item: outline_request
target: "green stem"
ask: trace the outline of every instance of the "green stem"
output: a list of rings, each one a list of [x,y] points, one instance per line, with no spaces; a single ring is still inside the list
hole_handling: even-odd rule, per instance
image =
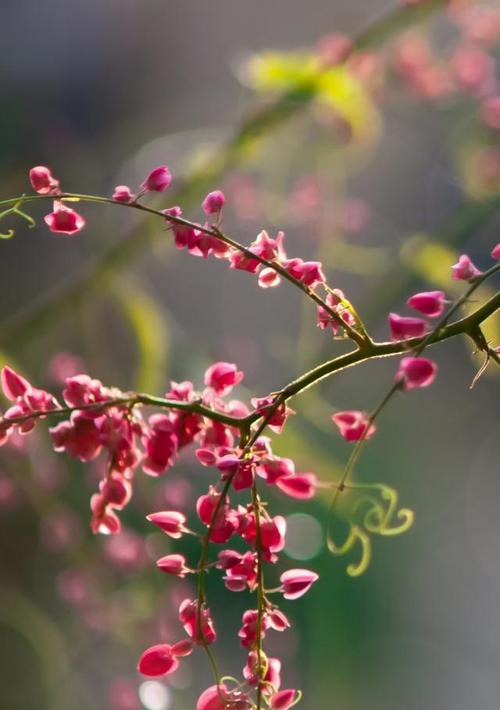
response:
[[[252,499],[256,528],[257,577],[257,637],[256,641],[257,663],[257,710],[261,710],[262,704],[262,682],[264,679],[264,670],[262,659],[262,631],[265,602],[265,590],[263,568],[261,530],[260,505],[260,498],[258,494],[255,478],[252,487]]]

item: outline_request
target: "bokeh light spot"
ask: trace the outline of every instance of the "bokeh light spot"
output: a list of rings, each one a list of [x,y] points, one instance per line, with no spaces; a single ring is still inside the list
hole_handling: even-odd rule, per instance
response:
[[[308,514],[297,513],[287,517],[287,528],[285,553],[290,557],[297,560],[305,560],[310,559],[318,555],[322,548],[323,544],[323,534],[322,529],[318,521],[312,516]]]
[[[144,681],[139,688],[139,697],[144,707],[148,710],[169,710],[172,706],[172,700],[170,691],[165,685],[158,681]]]

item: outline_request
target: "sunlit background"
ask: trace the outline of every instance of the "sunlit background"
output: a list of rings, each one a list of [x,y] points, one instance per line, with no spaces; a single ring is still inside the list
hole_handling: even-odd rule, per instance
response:
[[[222,188],[227,195],[224,230],[248,245],[262,228],[286,231],[289,254],[323,261],[330,284],[345,290],[377,339],[388,339],[387,311],[410,314],[404,302],[414,291],[443,288],[451,299],[463,289],[449,278],[449,267],[463,251],[485,269],[500,226],[500,115],[496,129],[480,112],[485,95],[498,93],[500,19],[477,13],[498,10],[497,2],[454,2],[447,18],[439,8],[418,24],[421,40],[406,34],[404,14],[392,40],[381,34],[316,92],[299,92],[283,112],[230,143],[258,108],[299,84],[315,55],[327,60],[334,32],[354,36],[396,5],[396,0],[281,0],[253,2],[139,0],[3,0],[0,9],[0,200],[28,190],[27,173],[32,165],[49,164],[68,190],[110,195],[116,183],[137,186],[153,166],[168,163],[175,181],[158,205],[182,204],[186,217],[201,219],[200,203],[207,189]],[[383,482],[397,490],[401,505],[415,510],[415,525],[403,536],[373,539],[372,562],[363,577],[349,578],[345,569],[360,553],[334,559],[325,548],[329,492],[306,504],[273,496],[274,510],[288,516],[288,541],[281,565],[316,569],[322,579],[302,600],[285,604],[294,626],[287,634],[268,634],[266,649],[284,661],[283,686],[304,689],[303,710],[497,710],[500,693],[500,562],[499,379],[489,370],[471,392],[469,386],[482,361],[464,339],[454,339],[432,350],[441,370],[434,387],[394,398],[356,469],[356,481]],[[0,363],[9,362],[38,385],[58,392],[64,372],[84,370],[107,384],[163,395],[170,380],[191,379],[200,388],[204,370],[214,359],[236,362],[247,375],[237,394],[246,400],[272,392],[314,365],[348,349],[317,328],[315,308],[287,284],[264,292],[250,275],[176,251],[161,224],[121,209],[84,206],[89,228],[72,239],[51,234],[42,223],[43,208],[29,209],[40,222],[32,231],[18,224],[16,238],[0,243]],[[102,460],[83,465],[52,452],[44,423],[22,448],[5,446],[0,457],[0,707],[4,710],[141,710],[191,710],[212,676],[205,655],[198,650],[164,681],[142,679],[134,668],[146,645],[178,638],[177,604],[193,592],[190,582],[172,581],[155,569],[155,559],[175,549],[196,560],[197,546],[192,540],[175,544],[144,520],[153,509],[192,509],[208,481],[191,450],[160,480],[138,474],[134,500],[122,516],[123,532],[116,537],[93,536],[89,528],[89,499],[102,473]],[[350,451],[329,419],[335,409],[373,409],[391,384],[396,362],[373,362],[321,383],[293,402],[296,412],[274,449],[329,482],[337,481]],[[230,594],[213,574],[207,589],[219,632],[216,653],[224,673],[239,676],[246,657],[236,638],[242,612],[254,604],[247,594]],[[421,60],[429,40],[429,74],[413,85],[404,61]],[[460,64],[455,52],[472,48],[492,59],[477,80],[478,58]],[[487,335],[498,345],[499,320],[491,319]]]

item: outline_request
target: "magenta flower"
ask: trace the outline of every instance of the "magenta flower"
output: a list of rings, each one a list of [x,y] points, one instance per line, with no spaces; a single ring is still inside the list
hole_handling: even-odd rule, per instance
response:
[[[169,536],[174,539],[178,539],[188,530],[185,526],[186,518],[184,514],[176,511],[163,511],[150,514],[145,518],[159,527]]]
[[[407,301],[407,305],[416,310],[429,317],[439,317],[443,313],[446,301],[445,298],[445,293],[442,291],[431,291],[418,293],[410,297]]]
[[[164,572],[178,577],[183,578],[193,570],[186,566],[186,559],[183,555],[174,553],[163,557],[157,560],[156,564],[159,569]]]
[[[138,671],[145,676],[157,677],[169,674],[176,670],[179,664],[176,658],[172,653],[172,647],[167,644],[158,644],[147,649],[142,655],[138,664]]]
[[[237,370],[237,365],[226,362],[216,362],[207,369],[204,376],[204,381],[206,386],[211,388],[217,395],[222,396],[229,394],[233,387],[241,382],[244,376],[243,372]]]
[[[399,369],[395,379],[403,382],[403,388],[407,390],[429,386],[435,379],[437,371],[437,366],[433,361],[420,357],[406,357],[401,360]]]
[[[227,710],[234,707],[234,710],[249,710],[252,706],[248,694],[239,690],[229,691],[226,685],[222,684],[218,686],[215,685],[208,688],[199,696],[197,703],[196,710]]]
[[[491,257],[496,260],[500,260],[500,241],[493,249],[491,252]]]
[[[474,265],[469,257],[465,254],[460,256],[458,262],[451,267],[452,271],[452,278],[455,280],[461,280],[470,281],[482,274],[482,272]]]
[[[219,190],[215,190],[207,194],[202,203],[202,207],[205,214],[209,215],[218,214],[222,209],[225,203],[225,197],[223,192]]]
[[[72,235],[82,230],[86,224],[86,219],[82,216],[72,209],[68,207],[60,201],[55,200],[53,206],[54,211],[43,218],[51,232],[61,234]]]
[[[309,590],[313,583],[319,579],[319,575],[309,570],[301,569],[293,569],[285,572],[280,576],[281,586],[280,590],[286,599],[293,600],[303,596]]]
[[[390,313],[388,317],[391,334],[391,340],[396,341],[405,340],[409,338],[418,337],[422,337],[425,333],[427,329],[427,323],[423,320],[419,318],[399,316],[397,313]]]
[[[356,410],[349,410],[335,413],[331,416],[332,420],[338,427],[342,436],[349,442],[359,441],[363,438],[367,440],[375,433],[376,429],[375,425],[370,423],[368,413]]]
[[[49,168],[45,166],[34,166],[29,173],[29,177],[32,187],[38,194],[45,195],[49,194],[54,195],[59,194],[60,191],[59,186],[59,181],[54,178]]]
[[[179,610],[179,619],[184,626],[184,628],[189,637],[198,645],[209,644],[213,643],[216,639],[216,634],[212,619],[209,611],[204,605],[201,611],[201,630],[199,627],[198,600],[194,601],[187,599],[181,603]]]
[[[141,186],[141,190],[145,192],[163,192],[168,188],[172,180],[172,176],[167,165],[165,165],[154,168],[149,174]]]

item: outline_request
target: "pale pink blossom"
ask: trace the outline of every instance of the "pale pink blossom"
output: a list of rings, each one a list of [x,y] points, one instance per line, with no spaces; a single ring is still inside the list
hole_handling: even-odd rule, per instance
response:
[[[315,573],[311,571],[303,569],[293,569],[285,572],[280,576],[281,586],[280,590],[286,599],[293,600],[302,596],[309,590],[313,583],[319,579],[319,576]]]
[[[119,202],[129,203],[134,202],[135,196],[127,185],[119,185],[114,188],[114,192],[111,198]]]
[[[452,278],[455,280],[460,280],[471,281],[482,274],[482,273],[472,262],[468,255],[463,254],[459,258],[458,262],[451,267],[452,271]]]

